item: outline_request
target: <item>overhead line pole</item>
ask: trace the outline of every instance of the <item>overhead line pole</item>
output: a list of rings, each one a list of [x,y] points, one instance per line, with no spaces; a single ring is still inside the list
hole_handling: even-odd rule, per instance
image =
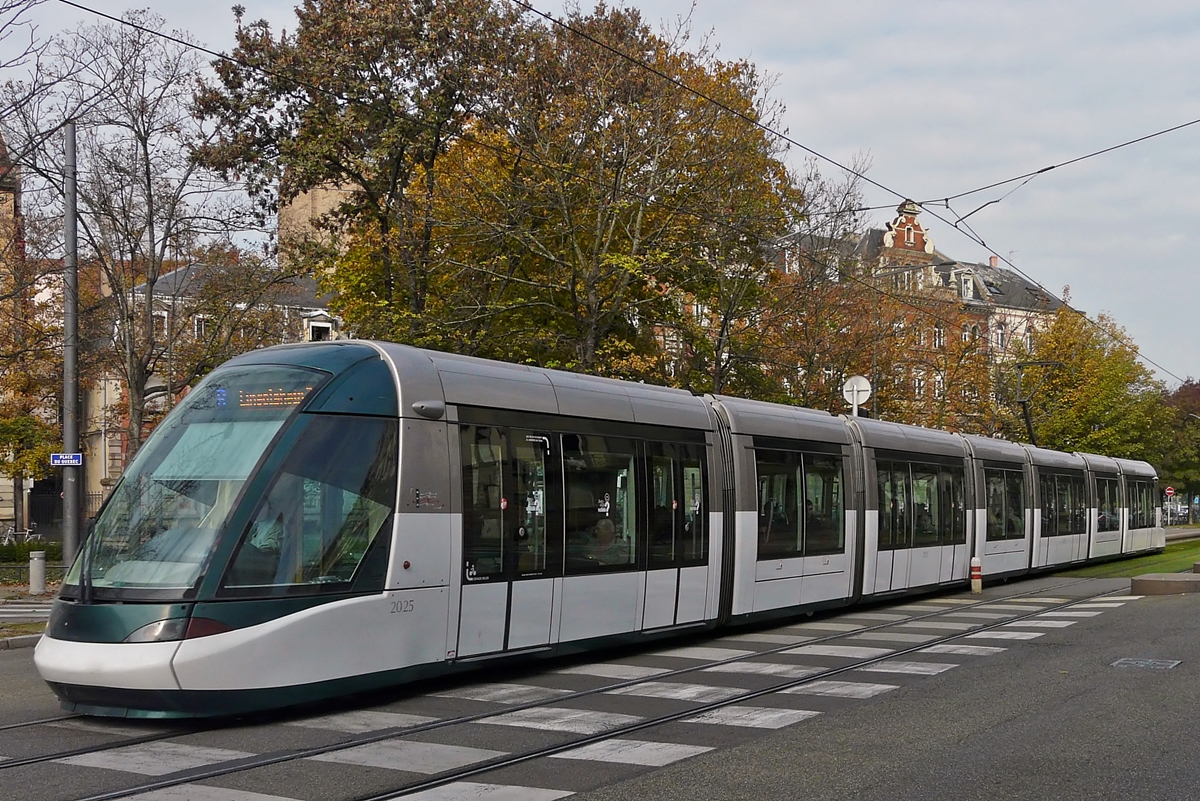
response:
[[[63,451],[67,454],[79,454],[79,419],[77,349],[78,349],[77,192],[76,138],[75,123],[69,120],[64,127],[65,138],[64,213],[64,258],[63,263],[64,301],[63,426]],[[70,565],[79,548],[79,480],[81,467],[67,465],[62,468],[63,525],[62,535],[64,563]]]

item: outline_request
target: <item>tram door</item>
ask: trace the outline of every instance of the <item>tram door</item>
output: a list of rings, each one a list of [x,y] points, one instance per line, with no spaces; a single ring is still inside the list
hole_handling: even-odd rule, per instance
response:
[[[502,427],[465,425],[460,428],[463,478],[463,578],[459,628],[458,657],[548,645],[550,641],[555,569],[562,564],[562,535],[560,511],[547,485],[553,471],[550,459],[551,439],[548,433]]]

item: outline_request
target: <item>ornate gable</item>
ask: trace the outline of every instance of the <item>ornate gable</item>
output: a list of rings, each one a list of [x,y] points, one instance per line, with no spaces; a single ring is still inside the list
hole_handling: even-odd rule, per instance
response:
[[[886,250],[905,251],[915,254],[934,254],[933,242],[917,218],[921,211],[920,206],[913,201],[906,199],[897,209],[897,217],[888,223],[883,238],[883,246]]]

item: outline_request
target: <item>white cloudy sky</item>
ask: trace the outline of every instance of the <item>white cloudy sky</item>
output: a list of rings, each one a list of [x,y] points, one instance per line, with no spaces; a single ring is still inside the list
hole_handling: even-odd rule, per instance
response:
[[[711,30],[725,58],[748,58],[778,78],[774,95],[786,104],[788,133],[793,139],[843,164],[862,152],[871,158],[869,177],[900,194],[921,201],[942,198],[1200,118],[1200,5],[1191,0],[982,0],[886,2],[879,0],[755,0],[751,2],[668,0],[634,0],[652,22],[691,14],[696,32]],[[1200,337],[1190,315],[1200,310],[1200,283],[1193,260],[1200,231],[1200,124],[1045,174],[969,219],[971,226],[990,247],[1057,294],[1069,284],[1073,305],[1093,315],[1105,310],[1126,328],[1167,385],[1200,373]],[[82,4],[115,15],[131,7],[148,7],[215,50],[231,47],[233,20],[226,4],[186,0],[86,0]],[[985,261],[990,253],[927,213],[924,219],[939,249],[958,260]],[[46,0],[35,16],[45,34],[97,18],[56,0]],[[250,19],[266,18],[278,27],[294,27],[290,0],[240,0]],[[952,203],[961,215],[1006,193],[1014,184]],[[870,205],[897,204],[894,194],[868,187]],[[542,0],[542,9],[560,10],[561,0]],[[874,224],[882,225],[892,213],[874,212]]]

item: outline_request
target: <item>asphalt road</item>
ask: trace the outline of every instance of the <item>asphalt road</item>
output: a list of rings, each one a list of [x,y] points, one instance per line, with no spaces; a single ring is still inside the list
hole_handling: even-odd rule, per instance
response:
[[[1200,797],[1200,747],[1195,738],[1200,709],[1200,594],[1135,599],[1031,640],[1008,643],[1003,651],[987,656],[953,658],[959,667],[936,675],[898,682],[899,688],[868,699],[819,707],[821,714],[782,729],[732,732],[724,741],[712,734],[712,751],[659,768],[626,766],[603,770],[590,764],[552,760],[477,777],[476,781],[542,787],[572,787],[578,800],[712,799],[888,799],[968,800],[973,799],[1192,799]],[[59,715],[57,704],[32,669],[32,649],[0,651],[0,724]],[[337,786],[341,795],[371,776],[342,766],[307,764],[274,768],[266,784],[245,789],[308,801]],[[253,752],[254,740],[269,741],[295,728],[271,724],[231,728],[215,734],[226,742],[209,743]],[[1066,597],[1061,580],[1048,577],[985,589],[985,596],[1038,592]],[[66,767],[62,787],[74,787],[73,799],[101,790],[103,776]],[[1102,591],[1127,592],[1128,579],[1083,582],[1077,589],[1080,596]],[[1129,658],[1179,663],[1170,669],[1113,666],[1116,661]],[[0,776],[0,797],[8,798],[20,776]],[[808,709],[816,699],[796,699]],[[612,703],[636,701],[614,697]],[[730,644],[715,637],[713,645]]]
[[[764,798],[819,800],[827,799],[965,801],[972,799],[1197,799],[1200,790],[1200,594],[1147,597],[1045,637],[829,715],[823,715],[748,744],[720,751],[577,797],[589,801],[683,798],[693,801]],[[1181,662],[1171,670],[1112,666],[1122,657]],[[1112,580],[1113,587],[1128,586],[1128,580]]]

